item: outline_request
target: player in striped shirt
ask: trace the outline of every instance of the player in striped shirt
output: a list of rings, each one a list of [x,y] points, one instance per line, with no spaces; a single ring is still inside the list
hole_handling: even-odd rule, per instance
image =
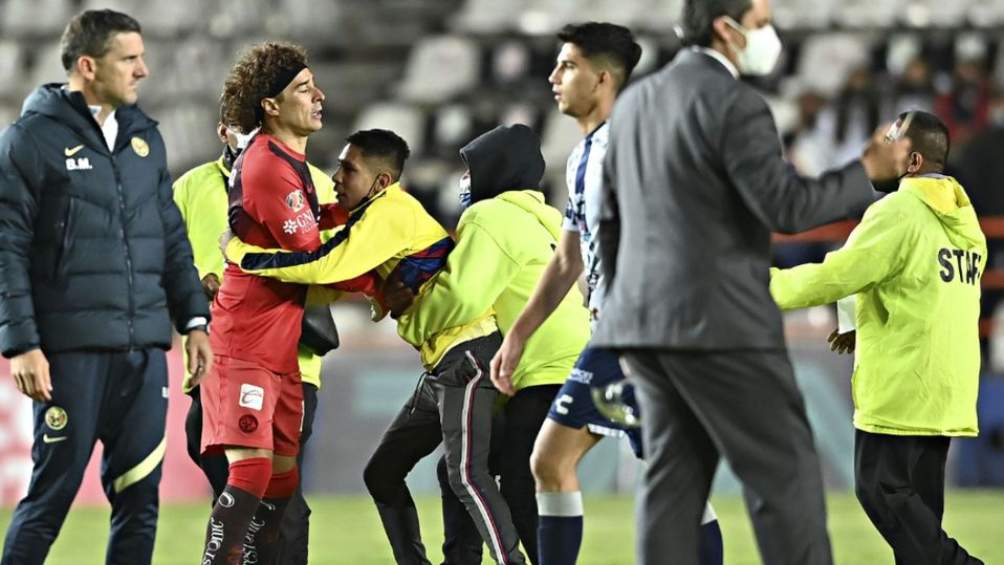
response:
[[[593,323],[601,315],[604,290],[597,247],[596,229],[599,223],[602,169],[608,141],[607,121],[617,96],[640,58],[641,50],[629,29],[609,23],[589,23],[567,26],[557,35],[563,44],[549,79],[560,111],[576,119],[586,136],[571,153],[566,168],[568,200],[562,234],[555,254],[524,311],[506,335],[502,346],[492,363],[492,379],[504,390],[519,362],[526,342],[548,317],[583,272],[589,292],[588,303]],[[602,437],[627,435],[637,456],[642,457],[641,431],[610,420],[599,413],[592,400],[591,389],[625,379],[615,352],[587,346],[556,398],[536,442],[532,462],[538,493],[540,565],[574,565],[582,538],[582,501],[576,470],[578,462]],[[701,565],[722,564],[722,538],[714,513],[709,504],[702,524]],[[627,391],[624,400],[633,404],[633,392]]]

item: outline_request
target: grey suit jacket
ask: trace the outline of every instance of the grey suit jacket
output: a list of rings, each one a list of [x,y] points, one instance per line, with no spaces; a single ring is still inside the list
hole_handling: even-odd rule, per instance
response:
[[[617,348],[718,349],[773,349],[785,347],[780,314],[769,292],[770,232],[795,233],[862,212],[873,200],[873,189],[859,161],[815,179],[801,178],[783,158],[778,133],[766,102],[750,86],[735,79],[721,63],[704,53],[685,49],[668,66],[626,90],[612,112],[609,148],[604,167],[603,210],[599,230],[600,252],[609,287],[593,344]]]

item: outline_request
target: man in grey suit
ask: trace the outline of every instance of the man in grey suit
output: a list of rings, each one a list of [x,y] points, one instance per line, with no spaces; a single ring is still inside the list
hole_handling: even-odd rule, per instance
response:
[[[594,343],[620,350],[630,379],[636,384],[643,422],[643,439],[651,453],[638,503],[638,564],[697,565],[698,526],[720,456],[726,458],[742,483],[763,560],[769,565],[831,565],[820,468],[804,406],[787,355],[779,311],[769,292],[770,232],[798,232],[858,213],[874,200],[871,181],[898,177],[909,143],[884,143],[877,134],[859,160],[816,179],[800,178],[783,159],[778,134],[767,104],[751,87],[737,80],[738,74],[768,74],[774,67],[782,47],[772,26],[768,0],[686,0],[682,24],[689,47],[668,66],[625,91],[614,108],[604,174],[604,207],[599,230],[601,259],[610,287]]]

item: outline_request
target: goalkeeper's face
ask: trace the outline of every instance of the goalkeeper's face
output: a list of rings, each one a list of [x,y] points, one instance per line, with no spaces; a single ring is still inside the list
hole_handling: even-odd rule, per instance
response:
[[[587,57],[583,55],[579,47],[571,43],[564,43],[558,55],[555,67],[549,77],[554,97],[560,111],[565,114],[576,118],[588,115],[597,104],[600,94],[600,73]]]

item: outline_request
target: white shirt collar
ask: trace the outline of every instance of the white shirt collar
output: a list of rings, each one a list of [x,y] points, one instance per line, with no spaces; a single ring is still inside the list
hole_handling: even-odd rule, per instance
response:
[[[710,48],[695,45],[694,50],[705,54],[715,59],[723,65],[730,73],[734,78],[739,79],[739,74],[738,70],[736,67],[731,61],[718,51]]]
[[[112,110],[106,118],[103,124],[99,124],[109,150],[114,150],[119,127],[116,117],[116,110]],[[92,114],[96,121],[97,115],[101,111],[101,106],[88,106]]]

